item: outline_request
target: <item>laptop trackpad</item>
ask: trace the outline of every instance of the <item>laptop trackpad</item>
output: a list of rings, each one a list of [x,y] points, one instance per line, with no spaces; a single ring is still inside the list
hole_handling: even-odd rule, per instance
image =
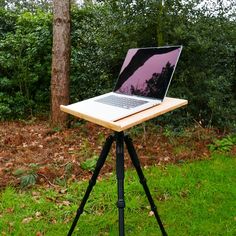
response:
[[[108,105],[122,108],[127,109],[131,109],[144,104],[149,102],[139,99],[128,97],[124,97],[113,95],[109,95],[95,100],[93,101]]]

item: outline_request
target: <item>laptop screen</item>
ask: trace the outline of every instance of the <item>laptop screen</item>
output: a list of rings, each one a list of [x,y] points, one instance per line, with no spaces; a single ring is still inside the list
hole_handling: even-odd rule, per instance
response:
[[[119,75],[117,82],[115,86],[114,92],[130,95],[135,95],[153,98],[162,99],[165,97],[180,54],[183,46],[169,46],[171,47],[149,48],[144,48],[130,49],[127,54]]]

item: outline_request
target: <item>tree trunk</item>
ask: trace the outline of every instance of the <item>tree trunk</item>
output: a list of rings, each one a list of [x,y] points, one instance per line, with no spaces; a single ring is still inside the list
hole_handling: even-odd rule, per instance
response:
[[[164,21],[163,16],[164,6],[164,2],[165,1],[161,0],[159,4],[157,14],[158,14],[157,21],[157,42],[158,46],[163,46],[164,44],[163,29],[163,19]]]
[[[51,125],[54,127],[65,127],[67,122],[67,114],[60,111],[60,105],[67,105],[69,102],[69,83],[70,61],[71,42],[70,39],[70,0],[53,0],[53,40],[52,59],[51,82]]]

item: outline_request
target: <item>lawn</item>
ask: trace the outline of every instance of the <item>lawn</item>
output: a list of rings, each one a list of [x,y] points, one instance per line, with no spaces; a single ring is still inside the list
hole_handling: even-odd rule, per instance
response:
[[[236,158],[225,154],[213,154],[210,160],[195,161],[176,165],[170,164],[165,166],[149,167],[143,170],[148,180],[148,184],[165,227],[169,235],[177,236],[232,235],[236,235]],[[79,203],[87,186],[87,180],[74,183],[70,183],[66,188],[50,188],[36,187],[26,190],[22,190],[9,187],[1,192],[0,211],[0,227],[1,235],[58,235],[66,235],[71,224]],[[74,235],[92,236],[103,235],[118,235],[118,229],[116,201],[116,178],[115,173],[104,177],[98,181],[92,192],[84,212],[77,225]],[[143,190],[133,169],[126,170],[125,182],[125,198],[126,202],[125,215],[125,226],[126,234],[131,236],[146,235],[150,236],[161,235],[154,216],[153,216]]]

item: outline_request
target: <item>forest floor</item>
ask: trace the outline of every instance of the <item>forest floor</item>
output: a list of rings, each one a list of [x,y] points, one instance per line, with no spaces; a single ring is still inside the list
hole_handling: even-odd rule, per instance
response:
[[[10,185],[15,186],[19,185],[23,176],[32,175],[37,176],[36,183],[44,186],[55,185],[86,179],[90,177],[98,156],[101,150],[106,138],[112,131],[89,123],[78,123],[71,128],[63,130],[51,129],[46,121],[20,122],[0,122],[0,189]],[[206,159],[210,158],[209,145],[217,138],[222,137],[222,134],[212,129],[205,129],[199,126],[176,133],[170,129],[158,127],[151,124],[146,124],[145,127],[141,125],[129,130],[141,162],[142,166],[156,165],[161,166],[170,163],[182,163],[189,161]],[[115,169],[115,145],[113,145],[112,150],[101,172],[103,176],[111,174]],[[125,168],[129,168],[132,164],[126,152],[125,157]],[[234,147],[231,151],[233,155],[236,155],[236,150]]]

